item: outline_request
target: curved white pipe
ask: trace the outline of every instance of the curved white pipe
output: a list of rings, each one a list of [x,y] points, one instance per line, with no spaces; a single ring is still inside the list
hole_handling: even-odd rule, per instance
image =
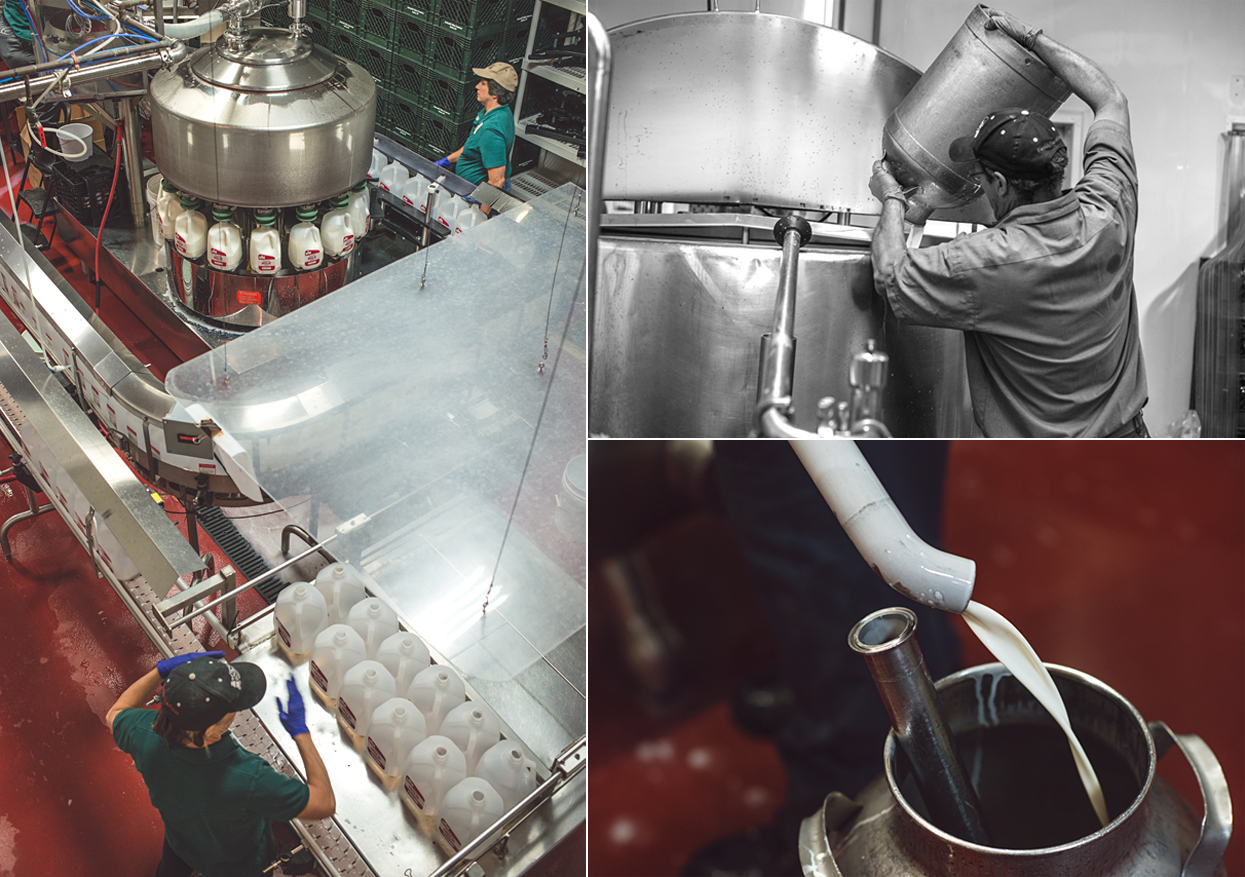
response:
[[[208,32],[224,23],[224,17],[218,9],[214,9],[190,21],[181,23],[165,23],[164,30],[166,38],[184,40],[197,37]]]
[[[824,439],[820,440],[791,440],[791,445],[849,537],[869,565],[896,591],[922,604],[961,614],[971,599],[975,576],[975,562],[934,548],[915,534],[855,444],[850,441]]]

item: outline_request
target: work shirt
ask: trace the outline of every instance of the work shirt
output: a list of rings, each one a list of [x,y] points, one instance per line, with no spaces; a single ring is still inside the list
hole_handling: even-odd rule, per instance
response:
[[[20,40],[30,42],[31,36],[30,21],[27,17],[19,0],[5,0],[4,11],[4,22]]]
[[[1133,278],[1137,196],[1136,167],[1128,129],[1114,121],[1098,120],[1091,125],[1085,145],[1084,175],[1075,187],[1054,200],[1015,208],[998,225],[931,248],[907,250],[884,293],[901,322],[964,330],[970,391],[976,424],[986,436],[1107,436],[1122,430],[1147,402],[1147,391]]]
[[[475,185],[488,180],[488,168],[504,167],[506,179],[510,177],[509,156],[515,137],[514,118],[509,106],[499,106],[490,111],[480,110],[473,122],[472,129],[455,166],[455,173]]]
[[[241,748],[229,733],[206,749],[172,747],[151,729],[158,711],[134,708],[122,710],[113,721],[113,735],[119,748],[131,755],[147,786],[152,804],[159,810],[165,826],[165,839],[174,852],[205,877],[255,877],[276,858],[277,849],[270,820],[290,821],[305,808],[311,791],[301,780],[281,775],[260,757]]]

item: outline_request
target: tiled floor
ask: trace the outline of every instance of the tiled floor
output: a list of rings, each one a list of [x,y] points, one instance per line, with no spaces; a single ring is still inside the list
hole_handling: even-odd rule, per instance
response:
[[[1148,720],[1163,719],[1178,733],[1200,734],[1219,758],[1239,806],[1245,791],[1245,528],[1245,448],[1230,442],[974,442],[953,444],[945,500],[945,547],[978,561],[976,598],[1011,618],[1046,661],[1073,666],[1103,680],[1132,702]],[[761,623],[740,556],[725,521],[703,505],[673,498],[655,452],[658,443],[648,443],[614,466],[631,475],[594,482],[592,509],[615,509],[592,518],[590,570],[591,728],[594,743],[590,777],[590,872],[595,875],[677,874],[691,853],[709,840],[767,822],[783,793],[785,776],[769,742],[744,736],[732,724],[725,700],[750,667],[763,662],[771,634]],[[632,544],[652,570],[666,611],[684,641],[683,692],[658,707],[639,695],[615,637],[618,615],[600,560]],[[1173,750],[1160,763],[1160,770],[1200,812],[1200,797],[1191,771]],[[988,661],[985,650],[957,618],[966,665]],[[1245,844],[1237,833],[1225,860],[1229,875],[1245,875]]]

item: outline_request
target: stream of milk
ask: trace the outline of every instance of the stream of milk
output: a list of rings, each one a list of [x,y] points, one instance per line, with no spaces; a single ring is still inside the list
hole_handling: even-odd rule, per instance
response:
[[[1109,820],[1104,797],[1099,780],[1080,742],[1072,730],[1065,705],[1050,675],[1032,648],[1016,628],[1002,614],[971,600],[962,615],[972,631],[995,656],[1034,696],[1049,712],[1067,736],[1079,775],[1100,823],[1105,826]]]

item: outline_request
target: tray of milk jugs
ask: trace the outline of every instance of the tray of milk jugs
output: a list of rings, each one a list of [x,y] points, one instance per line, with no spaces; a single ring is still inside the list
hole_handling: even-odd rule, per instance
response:
[[[402,202],[410,212],[429,225],[437,226],[448,233],[461,233],[485,220],[484,214],[469,203],[443,187],[437,182],[409,169],[396,159],[386,164],[384,154],[374,149],[372,167],[369,171],[369,178],[376,178],[380,188]]]
[[[308,662],[310,687],[317,700],[335,716],[386,790],[398,795],[418,825],[451,855],[477,837],[531,793],[540,781],[535,767],[520,745],[503,737],[498,717],[484,702],[468,698],[464,680],[449,664],[433,662],[428,647],[419,636],[402,629],[395,613],[385,602],[368,594],[363,577],[346,563],[335,563],[320,569],[315,581],[287,584],[275,603],[276,645],[291,663]]]

